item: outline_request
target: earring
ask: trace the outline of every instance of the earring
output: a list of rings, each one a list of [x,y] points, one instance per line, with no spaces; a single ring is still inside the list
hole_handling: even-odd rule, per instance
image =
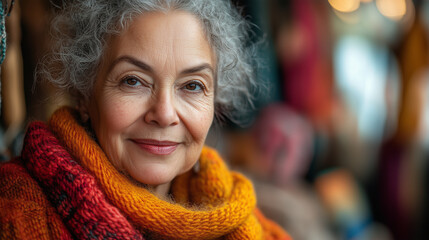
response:
[[[83,100],[87,98],[82,97],[79,101],[76,107],[76,110],[79,112],[82,123],[87,123],[90,117],[88,111],[88,106],[87,101]]]
[[[193,169],[194,173],[198,173],[200,170],[200,168],[199,159],[194,165],[192,169]]]
[[[89,118],[89,114],[86,112],[80,111],[81,122],[82,121],[84,123],[88,122]]]

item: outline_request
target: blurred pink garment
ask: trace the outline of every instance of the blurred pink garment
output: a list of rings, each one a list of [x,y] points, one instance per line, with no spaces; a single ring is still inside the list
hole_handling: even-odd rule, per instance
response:
[[[264,109],[256,123],[254,131],[256,142],[260,156],[256,164],[255,171],[281,185],[300,179],[307,172],[313,152],[313,131],[309,122],[289,108],[284,104],[273,104]]]

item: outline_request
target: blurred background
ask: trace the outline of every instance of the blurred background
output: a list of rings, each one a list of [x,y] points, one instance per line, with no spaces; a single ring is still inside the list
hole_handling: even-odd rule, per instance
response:
[[[217,147],[233,169],[238,169],[253,179],[258,196],[258,204],[265,214],[279,223],[297,240],[352,239],[402,240],[427,239],[429,232],[429,0],[232,0],[253,25],[253,41],[257,43],[257,58],[263,64],[258,70],[258,78],[269,93],[256,95],[258,109],[242,117],[248,124],[239,126],[231,122],[214,126],[207,144]],[[60,1],[38,0],[22,0],[16,2],[11,16],[7,19],[8,47],[6,60],[2,67],[2,117],[0,137],[1,160],[6,161],[19,154],[26,123],[35,120],[46,120],[57,107],[69,102],[66,96],[57,96],[54,88],[42,82],[34,85],[34,68],[50,47],[49,23]]]

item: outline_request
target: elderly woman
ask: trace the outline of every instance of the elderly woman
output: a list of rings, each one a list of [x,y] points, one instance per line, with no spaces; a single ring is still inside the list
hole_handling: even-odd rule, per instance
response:
[[[52,56],[45,59],[38,73],[64,90],[72,93],[76,100],[75,108],[63,107],[56,111],[47,124],[39,122],[32,123],[28,128],[21,157],[10,163],[2,165],[0,169],[0,238],[45,239],[224,239],[289,239],[288,235],[278,226],[266,218],[255,208],[256,200],[251,183],[241,175],[230,171],[215,150],[203,146],[214,117],[232,112],[243,105],[243,97],[249,99],[248,86],[254,82],[250,61],[250,52],[245,47],[247,24],[226,0],[75,0],[65,6],[53,23],[58,43]]]

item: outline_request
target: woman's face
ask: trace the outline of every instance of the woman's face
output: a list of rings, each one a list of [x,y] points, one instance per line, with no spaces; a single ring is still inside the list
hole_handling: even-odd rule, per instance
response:
[[[190,169],[198,159],[214,116],[215,58],[198,19],[188,13],[176,11],[165,13],[154,12],[136,17],[127,30],[117,36],[110,38],[96,78],[93,94],[87,105],[91,123],[100,145],[114,165],[139,182],[155,186],[168,183],[176,176]]]

